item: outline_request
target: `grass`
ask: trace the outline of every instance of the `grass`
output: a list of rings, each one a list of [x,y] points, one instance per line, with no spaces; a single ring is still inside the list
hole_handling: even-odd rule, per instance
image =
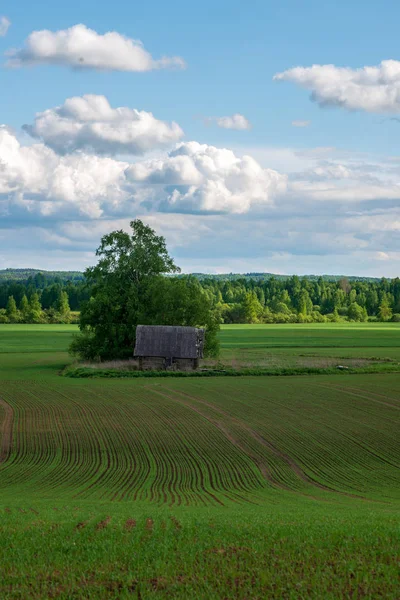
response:
[[[284,377],[247,376],[231,378],[76,379],[58,376],[69,360],[66,348],[75,326],[0,326],[0,598],[289,598],[386,598],[397,600],[400,596],[398,551],[400,540],[400,446],[399,442],[400,378],[397,373],[315,375]],[[363,350],[381,358],[390,351],[395,361],[400,351],[399,327],[370,324],[346,329],[336,326],[284,326],[226,327],[220,332],[224,358],[230,360],[231,352],[253,352],[257,363],[272,355],[277,364],[301,358],[301,354],[337,351],[356,359]]]
[[[91,378],[137,378],[195,378],[218,377],[238,377],[257,376],[261,377],[274,376],[327,375],[325,374],[335,375],[344,373],[351,374],[385,373],[390,372],[400,373],[400,365],[396,362],[367,362],[362,366],[343,367],[342,365],[326,367],[317,366],[291,367],[269,367],[256,366],[252,367],[216,365],[211,368],[192,371],[178,371],[134,370],[123,368],[106,368],[78,366],[69,366],[60,373],[64,376],[78,379]]]
[[[328,512],[315,504],[298,508],[286,508],[285,513],[273,504],[263,513],[258,507],[242,509],[214,509],[212,513],[197,511],[151,510],[134,506],[127,512],[115,503],[111,505],[72,506],[36,505],[37,514],[30,512],[22,513],[16,508],[2,515],[2,529],[7,532],[7,564],[13,566],[4,570],[0,590],[2,598],[146,598],[263,599],[291,599],[398,598],[397,520],[390,514],[377,514],[361,507],[357,514],[345,507]]]

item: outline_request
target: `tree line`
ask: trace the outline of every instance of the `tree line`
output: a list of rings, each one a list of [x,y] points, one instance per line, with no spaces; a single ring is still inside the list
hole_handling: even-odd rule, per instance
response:
[[[82,275],[74,280],[69,280],[62,277],[47,276],[41,273],[37,273],[23,281],[16,281],[14,278],[0,282],[0,323],[69,323],[78,322],[78,312],[82,303],[90,298],[90,290],[84,281]]]
[[[174,289],[174,303],[179,305],[179,292],[184,297],[184,290],[195,285],[200,297],[207,301],[219,323],[274,323],[364,321],[400,321],[400,278],[375,280],[347,278],[329,280],[325,277],[271,276],[267,275],[241,276],[228,275],[224,276],[201,275],[185,276],[174,273],[165,278],[159,277],[151,286],[152,302],[162,302],[168,286]],[[0,282],[0,323],[59,323],[78,322],[78,313],[83,305],[92,298],[95,284],[91,278],[75,274],[71,280],[59,275],[36,273],[23,281],[7,280]],[[173,280],[178,284],[174,287]]]
[[[220,316],[220,323],[291,323],[357,321],[391,321],[400,322],[400,278],[373,281],[342,278],[336,281],[329,281],[325,278],[312,279],[295,275],[284,279],[272,276],[266,279],[239,278],[235,280],[216,280],[211,277],[202,280],[201,284],[206,293],[213,299],[213,303]]]

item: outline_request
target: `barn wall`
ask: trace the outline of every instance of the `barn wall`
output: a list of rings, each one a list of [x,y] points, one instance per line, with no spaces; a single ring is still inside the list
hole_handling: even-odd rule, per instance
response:
[[[198,366],[198,360],[194,359],[175,359],[174,361],[174,365],[175,369],[173,370],[184,371],[190,371],[195,370]]]
[[[165,359],[161,357],[139,357],[139,369],[144,370],[155,370],[160,371],[164,370],[189,371],[195,370],[198,366],[198,360],[194,359],[172,359],[172,365],[168,365],[170,361]]]
[[[144,370],[159,370],[157,371],[165,370],[165,362],[164,358],[160,357],[139,357],[139,369]]]

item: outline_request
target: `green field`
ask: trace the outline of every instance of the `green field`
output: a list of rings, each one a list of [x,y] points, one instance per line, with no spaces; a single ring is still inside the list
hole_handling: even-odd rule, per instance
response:
[[[58,374],[70,360],[66,350],[75,326],[0,326],[0,598],[286,598],[290,599],[399,598],[400,498],[400,373],[371,374],[195,379],[68,379]],[[400,360],[400,325],[384,324],[334,325],[225,326],[221,332],[222,360],[286,364],[312,357],[368,358]]]

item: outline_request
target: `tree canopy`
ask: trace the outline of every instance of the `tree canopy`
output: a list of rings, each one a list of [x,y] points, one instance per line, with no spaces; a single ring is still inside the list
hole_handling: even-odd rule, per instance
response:
[[[96,254],[99,258],[97,265],[86,270],[85,275],[87,283],[91,288],[91,299],[82,305],[79,325],[81,332],[74,340],[71,346],[71,351],[84,359],[115,359],[132,357],[137,324],[184,325],[206,327],[206,352],[214,355],[217,351],[216,333],[218,328],[218,319],[213,316],[212,304],[198,282],[193,279],[182,279],[162,277],[180,272],[167,250],[165,239],[140,220],[135,220],[130,223],[131,233],[120,230],[104,235]]]

